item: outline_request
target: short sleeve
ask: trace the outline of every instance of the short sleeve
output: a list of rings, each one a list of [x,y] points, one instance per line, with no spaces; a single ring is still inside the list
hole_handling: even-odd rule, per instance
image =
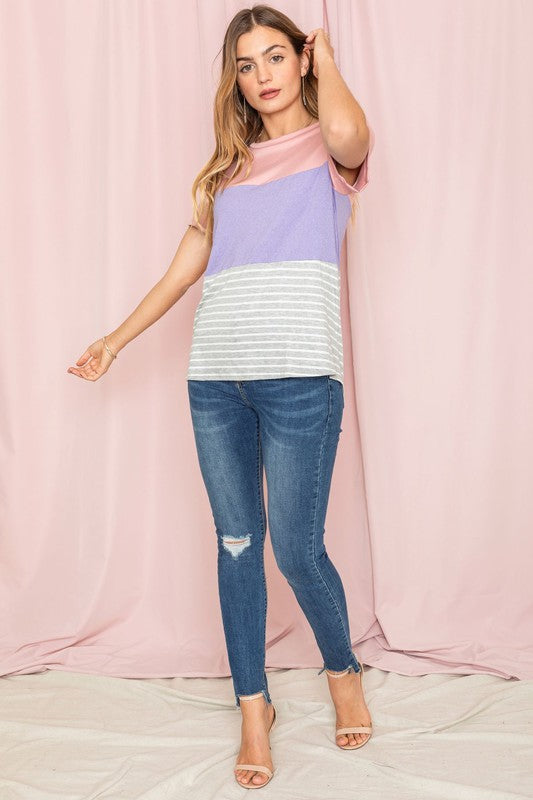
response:
[[[328,155],[328,161],[330,174],[334,188],[342,194],[348,195],[360,192],[367,184],[369,180],[369,159],[373,149],[375,141],[375,135],[371,126],[367,124],[369,131],[369,148],[363,162],[360,164],[356,178],[353,184],[348,183],[338,170],[335,161],[329,152]]]

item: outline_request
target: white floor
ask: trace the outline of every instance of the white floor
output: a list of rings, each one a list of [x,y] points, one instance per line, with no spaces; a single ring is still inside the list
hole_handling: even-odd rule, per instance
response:
[[[357,751],[345,752],[336,746],[333,738],[334,708],[330,701],[325,674],[317,675],[318,669],[268,670],[269,689],[279,717],[271,738],[272,756],[276,772],[260,796],[280,800],[345,800],[513,800],[533,797],[533,681],[508,680],[488,675],[432,675],[408,677],[365,666],[364,683],[366,700],[373,717],[374,734],[370,742]],[[238,798],[250,791],[236,784],[232,773],[240,739],[240,712],[235,705],[231,679],[179,678],[145,680],[112,678],[53,670],[41,673],[0,678],[0,800],[201,800]]]

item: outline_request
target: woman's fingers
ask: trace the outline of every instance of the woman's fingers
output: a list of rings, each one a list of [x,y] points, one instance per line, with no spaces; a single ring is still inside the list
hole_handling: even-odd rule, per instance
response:
[[[85,362],[89,359],[93,357],[88,348],[76,362],[76,365],[81,366],[83,366]]]
[[[69,367],[67,371],[68,372],[75,374],[81,377],[83,377],[82,373],[85,369],[88,361],[93,358],[92,354],[90,352],[88,348],[76,362],[76,367]]]
[[[76,366],[72,366],[67,369],[67,372],[87,380],[95,381],[105,373],[114,359],[106,353],[103,348],[102,340],[98,340],[91,345],[87,349],[77,361]]]
[[[67,371],[81,378],[88,380],[95,380],[101,373],[96,372],[92,367],[84,367],[82,370],[71,367]]]

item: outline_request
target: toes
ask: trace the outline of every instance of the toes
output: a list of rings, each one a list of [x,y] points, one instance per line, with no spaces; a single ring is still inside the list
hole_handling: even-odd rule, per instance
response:
[[[250,782],[250,781],[256,785],[259,785],[265,782],[267,776],[257,772],[253,771],[247,771],[239,770],[235,772],[238,782],[246,784]]]
[[[337,740],[342,747],[347,745],[351,747],[362,743],[368,739],[369,734],[358,734],[350,733],[348,734],[342,734],[338,735]]]

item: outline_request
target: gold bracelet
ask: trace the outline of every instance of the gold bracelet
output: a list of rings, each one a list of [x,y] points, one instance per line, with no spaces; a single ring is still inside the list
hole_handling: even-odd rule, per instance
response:
[[[117,358],[117,357],[110,349],[107,344],[105,340],[105,335],[103,338],[103,343],[105,347],[108,352],[113,358]]]

